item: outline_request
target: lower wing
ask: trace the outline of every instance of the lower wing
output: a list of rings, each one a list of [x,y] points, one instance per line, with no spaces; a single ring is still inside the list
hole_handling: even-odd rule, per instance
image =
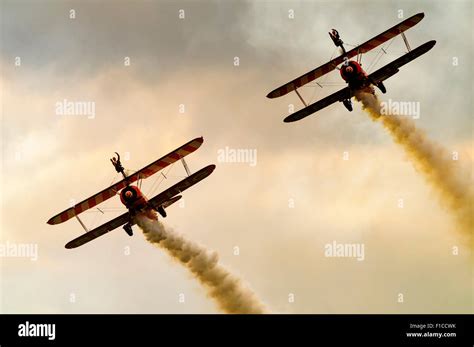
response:
[[[161,193],[154,197],[148,201],[149,205],[155,209],[161,206],[165,207],[166,203],[171,200],[177,195],[184,191],[210,175],[215,169],[215,165],[209,165],[202,169],[187,177]]]
[[[288,116],[284,120],[284,122],[294,122],[302,119],[338,101],[342,101],[345,99],[350,99],[351,95],[349,87],[346,87],[334,93],[306,107]]]
[[[123,225],[130,221],[130,214],[131,213],[127,212],[123,214],[100,226],[88,232],[69,242],[65,246],[65,248],[69,249],[78,247],[95,239]]]
[[[398,72],[400,67],[408,63],[429,51],[436,44],[436,40],[431,40],[407,53],[388,64],[377,70],[369,75],[369,78],[373,84],[380,82],[387,79],[392,76]]]

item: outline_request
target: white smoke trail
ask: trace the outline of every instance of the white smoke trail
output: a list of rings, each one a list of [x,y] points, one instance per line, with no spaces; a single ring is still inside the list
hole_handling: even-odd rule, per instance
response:
[[[208,291],[209,296],[215,299],[219,307],[223,312],[236,314],[257,314],[266,312],[266,308],[258,299],[255,294],[243,285],[240,280],[228,272],[225,268],[218,264],[218,256],[216,252],[209,252],[203,247],[193,242],[186,239],[172,230],[166,227],[159,221],[155,221],[143,216],[137,216],[136,221],[138,225],[143,231],[146,238],[150,243],[157,245],[167,250],[173,258],[177,260],[188,268],[191,272],[205,287]]]
[[[424,132],[416,128],[414,122],[404,117],[390,115],[382,115],[380,103],[375,95],[361,92],[355,95],[356,99],[362,102],[364,110],[368,112],[371,117],[374,121],[380,121],[389,132],[395,141],[402,146],[412,161],[417,171],[422,173],[429,183],[440,193],[442,205],[446,207],[454,215],[460,230],[467,239],[467,242],[474,241],[472,237],[474,213],[473,212],[473,193],[469,183],[463,181],[454,169],[454,162],[448,159],[449,157],[444,149],[440,146],[427,138]]]

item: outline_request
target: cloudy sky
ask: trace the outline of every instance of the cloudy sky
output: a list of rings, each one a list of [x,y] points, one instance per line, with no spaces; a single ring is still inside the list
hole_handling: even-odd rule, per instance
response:
[[[63,245],[84,231],[74,220],[50,227],[45,221],[69,206],[71,200],[80,201],[110,184],[117,177],[108,159],[117,151],[127,156],[124,166],[136,170],[196,136],[204,136],[204,145],[186,160],[193,171],[213,162],[218,166],[211,176],[184,194],[184,204],[170,207],[165,222],[188,238],[218,252],[223,265],[242,279],[273,312],[298,313],[472,313],[473,292],[471,251],[463,241],[453,219],[435,193],[379,123],[373,123],[357,104],[351,114],[339,103],[299,122],[285,125],[282,121],[292,107],[302,107],[294,93],[271,101],[264,96],[278,86],[324,63],[337,53],[326,32],[335,27],[347,44],[358,44],[418,12],[425,12],[425,19],[406,33],[412,48],[435,38],[437,46],[386,81],[387,92],[381,100],[412,101],[420,104],[420,118],[414,122],[449,153],[459,152],[458,174],[472,179],[473,156],[472,119],[473,4],[469,1],[365,1],[119,1],[1,1],[1,37],[0,72],[2,117],[1,245],[37,244],[38,260],[9,256],[0,258],[0,312],[13,313],[218,313],[215,305],[189,273],[164,252],[147,243],[137,226],[131,238],[121,228],[75,250],[66,250]],[[364,244],[365,260],[325,257],[325,245],[334,242]],[[151,176],[142,186],[148,197],[175,183],[186,174],[180,165],[173,165],[164,183]],[[94,102],[95,116],[56,114],[56,104],[64,100]],[[344,86],[336,71],[323,78],[330,87],[305,87],[301,93],[311,102]],[[218,152],[226,148],[257,151],[257,164],[220,162]],[[106,203],[107,214],[84,213],[84,221],[92,228],[124,211],[117,198]],[[406,49],[399,36],[369,72],[399,57]],[[363,56],[363,67],[368,69],[377,57],[378,50]]]

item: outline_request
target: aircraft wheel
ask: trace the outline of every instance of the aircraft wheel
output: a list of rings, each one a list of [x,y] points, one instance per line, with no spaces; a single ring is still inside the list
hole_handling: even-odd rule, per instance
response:
[[[384,95],[386,93],[386,89],[383,83],[381,82],[380,81],[377,85],[377,86],[381,91]]]
[[[125,231],[129,236],[133,236],[133,232],[132,228],[130,224],[126,224],[123,228]]]
[[[351,100],[347,99],[343,100],[343,102],[344,106],[348,109],[347,110],[351,112],[353,109]]]
[[[157,210],[160,214],[162,217],[166,217],[167,215],[167,214],[165,210],[162,206],[159,206],[157,209]]]

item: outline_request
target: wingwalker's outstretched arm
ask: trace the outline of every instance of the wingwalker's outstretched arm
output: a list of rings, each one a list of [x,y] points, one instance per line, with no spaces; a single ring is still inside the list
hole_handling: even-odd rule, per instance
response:
[[[116,152],[114,153],[118,156],[110,159],[114,167],[117,172],[122,174],[124,178],[126,178],[125,171],[124,173],[124,168],[121,163],[120,159],[120,155]]]

